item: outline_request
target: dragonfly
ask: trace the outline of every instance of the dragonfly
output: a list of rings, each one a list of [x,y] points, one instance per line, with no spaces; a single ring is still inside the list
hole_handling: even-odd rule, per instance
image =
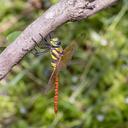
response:
[[[48,42],[40,33],[40,36],[44,39],[45,43],[45,50],[41,53],[47,53],[45,52],[49,51],[51,56],[52,62],[51,60],[51,65],[53,69],[53,70],[49,79],[48,84],[48,88],[45,90],[48,91],[50,86],[54,85],[54,112],[57,113],[58,111],[58,102],[59,80],[59,74],[60,70],[65,69],[72,57],[77,47],[77,44],[74,42],[70,43],[64,50],[61,45],[61,41],[57,38],[51,38],[50,36],[50,41]],[[36,43],[37,43],[34,39],[33,41]],[[38,51],[37,54],[38,55],[39,55]]]

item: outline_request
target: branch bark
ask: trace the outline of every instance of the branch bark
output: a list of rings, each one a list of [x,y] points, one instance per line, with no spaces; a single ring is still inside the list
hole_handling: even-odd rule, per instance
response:
[[[41,36],[40,38],[39,32],[44,37],[54,30],[59,26],[69,21],[74,21],[84,19],[107,7],[108,7],[118,0],[61,0],[56,4],[54,5],[43,14],[25,29],[19,37],[10,45],[1,53],[0,58],[0,79],[4,78],[6,75],[12,68],[15,65],[22,59],[24,55],[28,52],[35,46],[35,41],[34,43],[33,38],[38,44],[41,40]]]

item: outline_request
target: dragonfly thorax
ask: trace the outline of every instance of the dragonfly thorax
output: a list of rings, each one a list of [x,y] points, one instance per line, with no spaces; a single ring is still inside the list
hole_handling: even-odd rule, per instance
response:
[[[63,55],[63,50],[61,46],[61,43],[58,38],[53,38],[53,40],[52,38],[50,42],[51,44],[51,48],[50,52],[52,60],[51,64],[54,69],[56,68],[58,62]]]
[[[61,43],[59,39],[58,38],[54,38],[50,40],[50,43],[52,47],[60,47],[61,45]]]

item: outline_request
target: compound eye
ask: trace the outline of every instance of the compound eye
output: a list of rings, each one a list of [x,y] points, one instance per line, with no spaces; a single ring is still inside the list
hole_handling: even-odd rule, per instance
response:
[[[57,45],[61,45],[61,42],[59,41],[58,40]]]

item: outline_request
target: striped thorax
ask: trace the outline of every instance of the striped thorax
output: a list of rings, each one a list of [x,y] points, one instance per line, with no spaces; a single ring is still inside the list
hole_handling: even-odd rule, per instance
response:
[[[51,47],[50,52],[52,60],[51,64],[53,68],[54,69],[55,69],[57,64],[59,60],[63,55],[63,50],[61,44],[61,43],[58,38],[54,38],[50,40]]]

